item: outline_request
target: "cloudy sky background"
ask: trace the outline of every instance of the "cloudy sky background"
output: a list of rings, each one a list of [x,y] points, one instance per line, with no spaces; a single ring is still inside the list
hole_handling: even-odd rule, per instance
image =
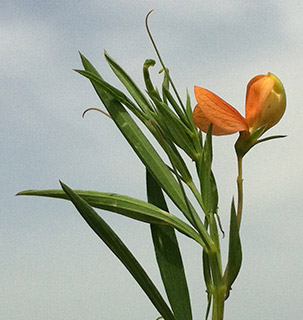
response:
[[[96,319],[157,319],[158,313],[125,269],[89,228],[70,203],[58,200],[13,196],[16,192],[26,189],[58,188],[58,178],[73,188],[114,192],[145,199],[144,168],[111,121],[100,114],[91,112],[83,120],[80,115],[87,107],[100,107],[100,103],[89,82],[71,69],[81,67],[78,50],[85,54],[107,80],[122,88],[102,57],[104,48],[141,85],[143,60],[156,57],[144,29],[144,15],[151,9],[156,9],[150,18],[150,27],[163,57],[180,92],[184,98],[186,86],[191,92],[194,85],[203,86],[215,92],[236,107],[243,115],[246,85],[254,75],[272,72],[279,77],[286,88],[288,103],[284,119],[267,134],[288,134],[287,138],[266,143],[253,149],[244,161],[245,197],[242,236],[244,254],[243,267],[226,306],[226,320],[300,319],[302,314],[303,261],[302,252],[303,203],[302,194],[302,73],[303,40],[302,1],[265,1],[121,1],[114,0],[84,1],[2,1],[0,5],[0,49],[1,153],[0,294],[0,313],[3,319],[21,320]],[[220,214],[226,231],[231,197],[236,194],[236,165],[233,147],[237,135],[214,138],[214,169],[220,193]],[[101,212],[103,216],[133,251],[159,286],[160,280],[154,259],[148,226],[107,212]],[[180,236],[190,288],[195,319],[201,319],[205,309],[204,285],[201,275],[200,251],[191,240]],[[156,74],[159,66],[152,72],[156,83],[162,79]],[[227,238],[221,246],[227,247]]]

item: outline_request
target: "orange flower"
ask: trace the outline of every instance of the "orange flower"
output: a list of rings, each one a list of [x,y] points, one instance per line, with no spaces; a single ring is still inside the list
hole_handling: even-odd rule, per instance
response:
[[[284,113],[286,105],[286,95],[282,84],[278,78],[269,72],[267,75],[259,75],[250,80],[247,86],[245,118],[234,108],[215,94],[203,88],[195,86],[194,91],[197,102],[197,104],[193,112],[193,120],[196,126],[206,133],[209,125],[213,124],[212,131],[212,135],[226,135],[244,131],[250,134],[262,127],[264,132],[279,122]]]

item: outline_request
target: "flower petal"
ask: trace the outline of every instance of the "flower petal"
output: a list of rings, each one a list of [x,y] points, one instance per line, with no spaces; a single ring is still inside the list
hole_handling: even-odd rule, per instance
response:
[[[208,90],[195,86],[194,91],[196,99],[198,103],[195,108],[193,112],[193,120],[196,126],[200,128],[202,131],[207,132],[209,124],[212,123],[213,125],[213,129],[212,131],[213,135],[225,135],[232,134],[239,131],[248,131],[248,127],[245,119],[241,116],[239,112],[226,102],[216,95]]]
[[[261,125],[260,121],[261,113],[264,103],[273,88],[275,82],[274,79],[265,75],[259,75],[250,80],[247,86],[246,103],[245,111],[245,115],[249,128],[253,131],[257,129]]]

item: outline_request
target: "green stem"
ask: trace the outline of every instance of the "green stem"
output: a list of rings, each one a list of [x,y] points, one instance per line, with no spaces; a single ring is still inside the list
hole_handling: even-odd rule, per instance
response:
[[[213,283],[220,285],[221,285],[222,281],[222,270],[221,259],[220,244],[218,232],[217,223],[213,213],[211,213],[208,215],[209,221],[209,227],[210,235],[215,244],[217,249],[216,252],[216,267],[218,270],[218,281]]]
[[[224,285],[220,285],[222,286],[215,287],[213,293],[213,301],[212,316],[212,320],[223,320],[224,312],[224,308],[225,296],[226,288]]]
[[[238,174],[237,181],[238,197],[237,216],[237,221],[239,229],[240,229],[241,220],[242,216],[243,202],[243,187],[242,168],[242,164],[243,156],[238,155],[237,157],[238,163]]]
[[[211,237],[208,233],[204,225],[196,211],[191,209],[191,207],[182,183],[181,179],[178,174],[175,166],[174,163],[170,157],[168,153],[167,155],[169,156],[172,167],[179,184],[182,192],[183,194],[184,200],[188,208],[189,215],[191,224],[194,226],[200,235],[206,247],[203,249],[205,249],[207,253],[212,253],[217,251],[216,246]]]
[[[209,254],[208,257],[209,257],[209,261],[212,273],[213,285],[211,292],[212,298],[212,320],[223,320],[224,310],[225,295],[226,291],[226,287],[223,282],[221,269],[220,266],[220,262],[218,259],[218,255],[219,254],[215,253],[213,254]]]

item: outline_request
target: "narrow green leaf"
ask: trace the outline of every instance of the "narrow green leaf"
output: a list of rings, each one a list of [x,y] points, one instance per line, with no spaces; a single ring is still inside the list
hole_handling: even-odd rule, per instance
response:
[[[213,284],[212,276],[211,271],[209,259],[209,257],[205,251],[203,250],[202,254],[203,270],[204,279],[206,287],[206,289],[208,297],[208,299],[211,295]],[[208,221],[206,217],[205,218],[204,224],[208,229]]]
[[[109,84],[100,77],[90,71],[80,70],[75,70],[75,71],[84,76],[90,80],[94,81],[100,85],[104,91],[105,91],[122,103],[132,112],[144,123],[148,120],[147,115],[142,112],[124,93]]]
[[[89,204],[67,186],[65,184],[61,183],[62,188],[71,201],[82,216],[92,229],[118,258],[122,262],[149,298],[150,300],[165,320],[176,320],[170,309],[153,283],[145,271],[133,255],[114,231],[110,227],[92,208]]]
[[[202,258],[203,264],[203,270],[204,280],[206,285],[207,299],[208,302],[205,315],[205,319],[207,320],[210,312],[211,303],[212,297],[212,293],[211,295],[213,284],[211,275],[211,271],[209,262],[209,258],[203,249],[203,254]]]
[[[256,142],[256,144],[267,141],[275,139],[278,139],[287,137],[287,135],[274,135],[276,136],[271,136],[261,139]]]
[[[218,208],[218,203],[219,199],[217,187],[216,185],[216,181],[212,170],[211,172],[210,178],[211,188],[211,194],[212,206],[212,210],[215,214],[217,212]]]
[[[184,234],[198,242],[201,246],[203,243],[199,235],[192,227],[173,215],[149,203],[136,199],[130,197],[112,193],[104,193],[92,191],[84,191],[76,190],[75,193],[86,201],[90,205],[93,207],[114,212],[133,219],[144,222],[172,226]],[[41,196],[68,200],[68,198],[62,190],[28,190],[26,191],[20,192],[16,195]]]
[[[187,153],[193,160],[197,160],[197,155],[191,138],[191,132],[188,128],[176,115],[164,102],[158,101],[155,98],[154,101],[161,116],[162,127],[165,133],[170,136],[172,141]]]
[[[198,172],[200,180],[201,189],[201,193],[204,205],[206,210],[206,214],[215,213],[217,209],[217,200],[218,202],[217,196],[215,196],[214,187],[215,189],[215,181],[211,170],[212,160],[212,146],[211,125],[206,137],[204,145],[202,154],[200,160],[198,164]],[[215,198],[213,200],[213,195]]]
[[[188,220],[192,222],[191,216],[188,210],[187,204],[185,203],[181,189],[178,183],[168,168],[154,148],[122,105],[115,99],[105,91],[103,89],[96,81],[92,80],[91,81],[98,95],[118,127],[143,163],[154,176],[160,185],[165,191],[180,210],[184,213]],[[84,59],[83,55],[81,59]]]
[[[188,288],[184,268],[182,259],[176,235],[174,230],[171,226],[166,226],[151,224],[151,230],[156,256],[162,279],[172,309],[177,320],[188,320],[192,319],[192,315]],[[148,201],[158,207],[168,212],[168,210],[162,191],[158,184],[151,174],[147,170],[147,191]]]
[[[106,59],[113,71],[137,103],[140,107],[141,109],[147,113],[151,110],[153,109],[148,100],[147,99],[134,82],[126,72],[106,53],[108,52],[104,52],[105,57]]]
[[[191,106],[190,97],[187,89],[186,94],[186,109],[185,113],[188,120],[189,126],[190,130],[191,128],[193,144],[198,154],[201,154],[202,150],[202,134],[200,130],[199,131],[193,121],[193,115],[192,117],[193,112]]]
[[[152,173],[157,179],[162,188],[165,190],[172,200],[191,221],[190,215],[188,213],[188,209],[184,201],[179,185],[159,155],[133,120],[119,102],[112,101],[107,104],[107,109],[123,134],[143,163]]]
[[[181,176],[185,183],[188,183],[192,181],[192,178],[190,173],[184,161],[177,148],[171,141],[167,141],[167,146],[166,146],[163,148],[167,154],[170,160],[179,172],[181,175]]]
[[[85,69],[85,70],[90,71],[97,76],[102,79],[101,75],[98,72],[90,62],[81,52],[79,52],[82,64]]]
[[[226,268],[223,279],[227,288],[226,298],[228,297],[233,283],[237,277],[241,267],[242,259],[242,253],[241,244],[238,225],[236,215],[235,205],[233,199],[231,207],[230,225],[229,236],[229,245],[228,260]]]
[[[211,132],[213,127],[210,125],[207,133],[203,149],[202,156],[199,163],[199,170],[198,170],[201,186],[201,193],[205,211],[208,226],[211,237],[215,244],[217,249],[216,252],[216,273],[212,274],[214,283],[216,286],[216,282],[221,281],[222,273],[221,261],[220,248],[220,243],[219,239],[218,232],[217,222],[215,218],[215,214],[217,211],[217,203],[218,199],[216,194],[214,191],[215,183],[211,168],[212,164],[212,137]],[[209,263],[211,264],[210,257],[209,257]],[[204,268],[208,266],[205,265]],[[211,270],[214,272],[214,269]]]
[[[92,80],[91,81],[98,95],[117,126],[125,137],[142,162],[157,181],[162,189],[163,189],[175,204],[198,231],[204,243],[204,247],[207,251],[212,250],[214,243],[204,227],[197,213],[189,201],[185,201],[184,194],[181,187],[159,155],[131,117],[130,116],[120,102],[115,99],[98,85],[99,84]],[[133,88],[132,81],[129,87]],[[127,82],[127,77],[123,80]]]
[[[190,97],[188,90],[186,92],[186,111],[185,113],[188,120],[189,125],[192,130],[193,131],[197,132],[197,128],[194,123],[193,120],[192,115],[192,111]]]
[[[203,271],[204,281],[206,286],[207,300],[207,306],[205,314],[205,320],[209,320],[208,319],[210,313],[212,298],[212,296],[214,285],[211,268],[210,261],[208,254],[207,254],[204,249],[202,253]],[[206,217],[204,223],[206,227],[207,229],[208,227],[208,221]]]
[[[175,111],[183,122],[187,124],[185,125],[188,125],[188,120],[186,116],[178,104],[175,100],[172,95],[169,91],[164,85],[163,87],[163,94],[167,99],[170,103]]]

